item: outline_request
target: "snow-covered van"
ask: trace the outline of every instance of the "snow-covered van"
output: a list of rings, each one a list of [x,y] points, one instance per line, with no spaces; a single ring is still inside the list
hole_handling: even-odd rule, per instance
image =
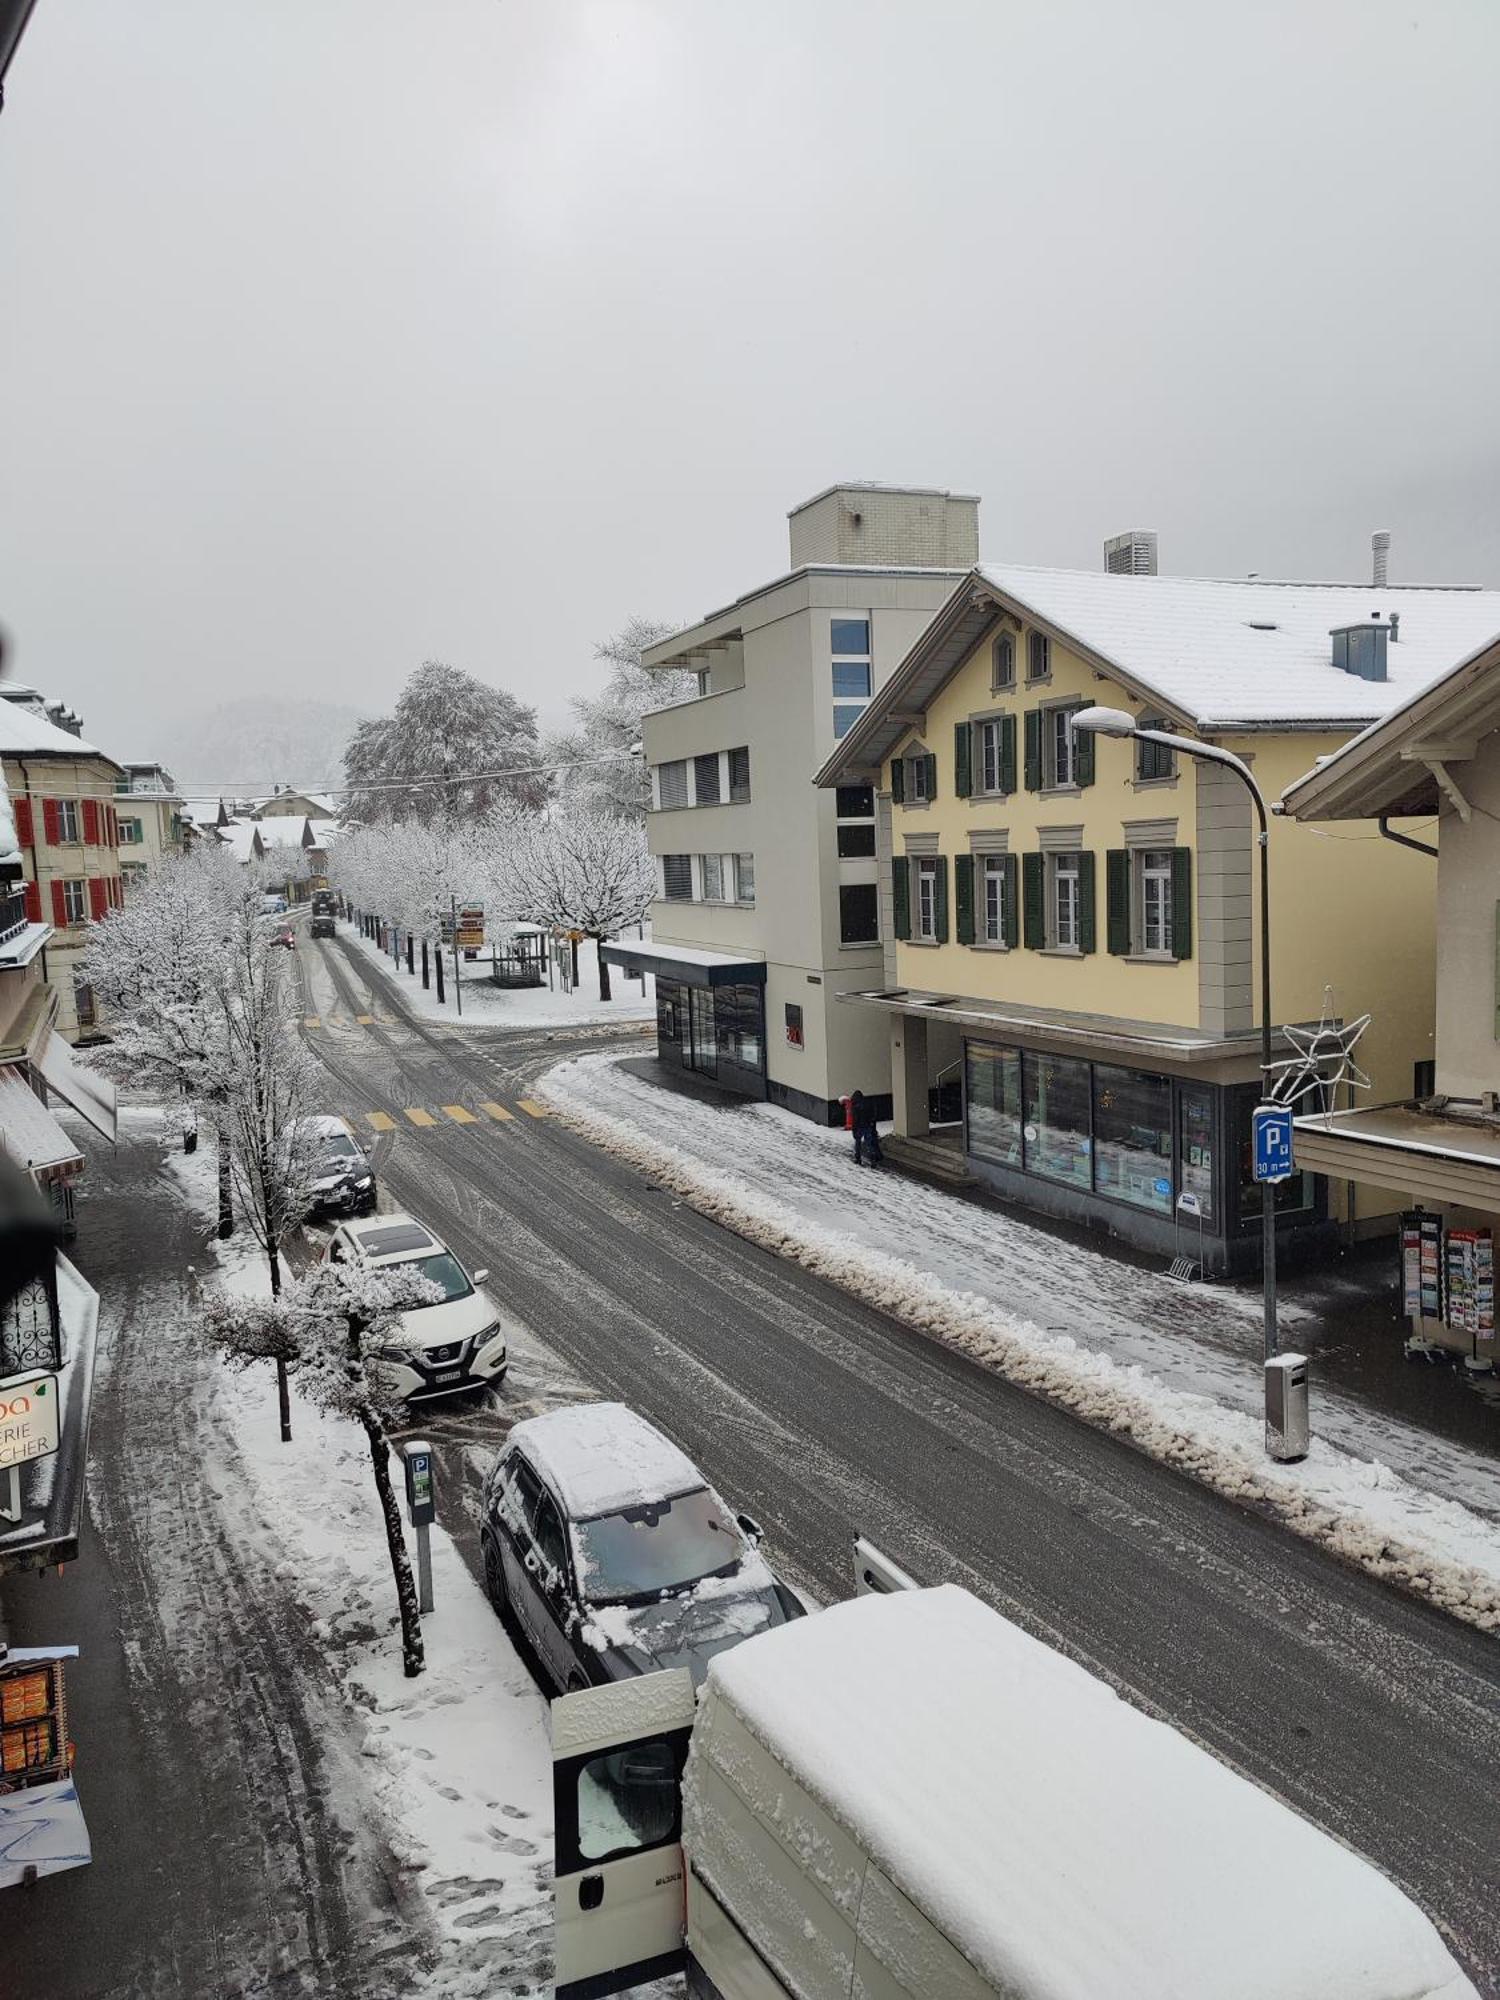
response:
[[[958,1587],[859,1597],[748,1640],[713,1660],[698,1702],[682,1669],[571,1695],[554,1703],[558,2000],[593,2000],[683,1968],[693,2000],[1177,2000],[1478,2000],[1429,1920],[1372,1865]]]

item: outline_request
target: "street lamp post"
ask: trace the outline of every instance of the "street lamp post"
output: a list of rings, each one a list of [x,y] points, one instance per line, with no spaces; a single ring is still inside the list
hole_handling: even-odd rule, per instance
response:
[[[1272,1047],[1268,816],[1265,800],[1248,766],[1238,757],[1223,748],[1169,732],[1139,725],[1127,711],[1094,705],[1075,713],[1070,720],[1073,730],[1158,743],[1192,758],[1228,768],[1243,782],[1254,805],[1258,821],[1260,926],[1261,930],[1260,1027],[1263,1091],[1269,1088]],[[1268,1362],[1278,1353],[1276,1251],[1274,1182],[1262,1182],[1263,1296],[1263,1359]]]

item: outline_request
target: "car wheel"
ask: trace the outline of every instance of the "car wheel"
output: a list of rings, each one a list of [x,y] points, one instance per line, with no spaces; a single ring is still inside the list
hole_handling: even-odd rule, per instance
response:
[[[481,1542],[486,1593],[503,1626],[509,1631],[514,1631],[514,1619],[499,1550],[492,1536],[485,1534]]]

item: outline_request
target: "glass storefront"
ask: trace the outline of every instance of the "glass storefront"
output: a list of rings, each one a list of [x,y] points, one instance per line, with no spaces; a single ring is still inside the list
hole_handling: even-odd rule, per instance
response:
[[[765,1060],[763,987],[753,984],[698,988],[658,976],[656,986],[658,1054],[674,1054],[683,1066],[720,1079],[733,1088],[757,1088],[757,1079],[764,1078]],[[743,1078],[731,1074],[733,1070],[748,1072]]]
[[[1173,1210],[1173,1141],[1171,1111],[1171,1081],[1167,1077],[1101,1065],[1094,1066],[1095,1191],[1168,1216]]]
[[[1022,1160],[1020,1056],[1016,1050],[969,1043],[965,1049],[966,1083],[970,1151],[1003,1165],[1019,1166]]]
[[[1048,1179],[1087,1189],[1092,1185],[1091,1158],[1090,1065],[1082,1060],[1026,1051],[1023,1058],[1024,1128],[1024,1164],[1027,1170]]]
[[[1198,1203],[1198,1211],[1205,1223],[1214,1221],[1214,1124],[1212,1095],[1206,1087],[1179,1085],[1179,1191],[1193,1195]]]

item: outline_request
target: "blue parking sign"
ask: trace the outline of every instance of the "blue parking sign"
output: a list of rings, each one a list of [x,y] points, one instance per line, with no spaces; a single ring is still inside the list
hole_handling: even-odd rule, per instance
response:
[[[1279,1183],[1289,1178],[1293,1171],[1293,1117],[1289,1107],[1261,1103],[1252,1116],[1253,1179],[1257,1182]]]

